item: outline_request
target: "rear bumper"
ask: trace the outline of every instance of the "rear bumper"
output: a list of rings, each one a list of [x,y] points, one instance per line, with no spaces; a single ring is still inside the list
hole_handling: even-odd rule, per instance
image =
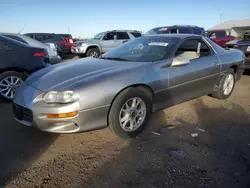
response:
[[[53,57],[49,57],[49,63],[54,64],[59,63],[61,61],[61,57],[59,56],[51,56]]]

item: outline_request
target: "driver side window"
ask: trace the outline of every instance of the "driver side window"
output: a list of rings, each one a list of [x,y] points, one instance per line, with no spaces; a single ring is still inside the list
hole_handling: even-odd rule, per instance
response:
[[[107,33],[103,39],[104,40],[114,40],[114,36],[116,35],[116,32],[111,32]]]
[[[211,54],[211,52],[208,46],[200,39],[190,39],[183,42],[182,43],[177,50],[175,54],[175,57],[180,57],[185,58],[190,60],[197,59],[203,57],[212,55]]]

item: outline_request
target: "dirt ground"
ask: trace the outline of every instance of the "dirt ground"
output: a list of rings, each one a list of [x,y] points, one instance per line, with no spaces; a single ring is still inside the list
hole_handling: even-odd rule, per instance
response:
[[[237,83],[234,93],[228,100],[220,101],[207,96],[187,102],[153,114],[146,130],[136,139],[129,141],[122,141],[107,129],[78,134],[63,135],[43,133],[31,128],[20,125],[13,121],[11,103],[0,103],[0,152],[0,186],[29,188],[30,187],[73,187],[80,188],[84,187],[111,188],[132,188],[143,187],[191,188],[250,188],[250,78],[249,74],[243,77],[241,81]]]

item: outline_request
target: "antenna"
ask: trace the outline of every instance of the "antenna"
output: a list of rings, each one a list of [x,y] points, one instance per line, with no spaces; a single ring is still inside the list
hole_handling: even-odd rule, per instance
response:
[[[27,24],[23,25],[25,26],[16,34],[19,34],[26,28]]]

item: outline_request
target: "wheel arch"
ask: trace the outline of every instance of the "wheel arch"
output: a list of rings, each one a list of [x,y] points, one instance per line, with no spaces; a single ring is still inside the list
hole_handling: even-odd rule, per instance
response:
[[[8,68],[0,69],[0,74],[8,71],[14,71],[24,74],[26,76],[27,76],[31,73],[26,70],[22,68],[16,67],[10,67]]]
[[[86,54],[89,49],[98,48],[98,49],[100,52],[101,54],[101,50],[99,45],[93,44],[94,45],[89,45],[86,50]]]
[[[229,67],[232,68],[234,71],[236,75],[238,69],[238,65],[234,64]]]
[[[136,84],[130,85],[122,89],[117,93],[116,94],[113,98],[110,105],[107,116],[107,124],[109,127],[109,114],[113,104],[118,95],[125,90],[132,87],[138,88],[146,92],[153,102],[154,97],[154,93],[152,88],[149,85],[140,83],[138,84]]]
[[[238,78],[238,72],[239,68],[238,70],[239,66],[235,64],[231,65],[230,68],[234,70],[235,76],[236,81]]]

